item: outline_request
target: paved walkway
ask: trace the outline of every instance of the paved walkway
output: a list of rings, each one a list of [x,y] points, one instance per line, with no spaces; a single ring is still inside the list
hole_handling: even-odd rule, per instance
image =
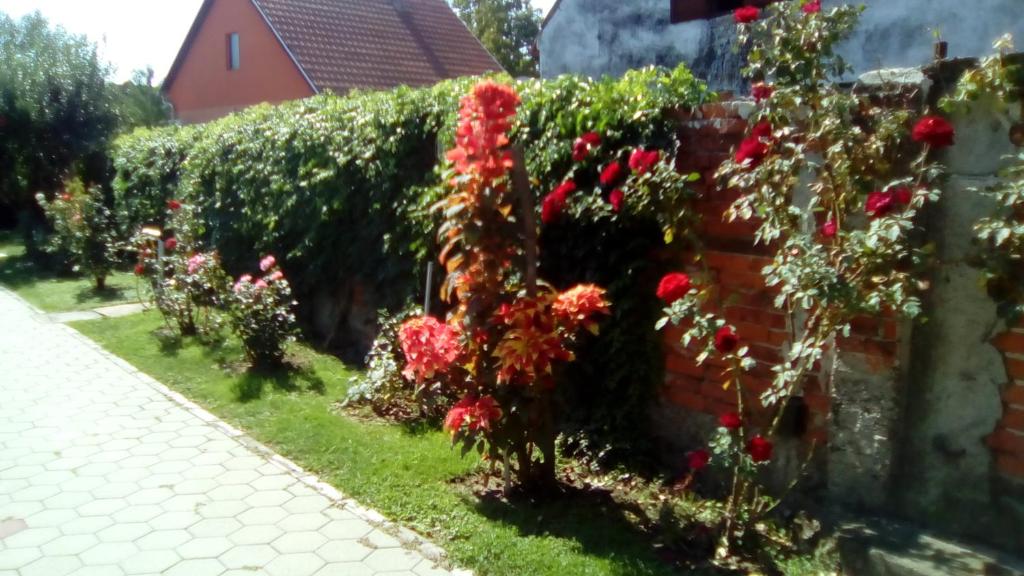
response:
[[[454,574],[434,566],[441,551],[406,531],[387,525],[380,516],[345,499],[333,489],[101,349],[71,329],[45,319],[8,292],[0,288],[0,576],[99,576],[140,575],[199,576],[268,574],[272,576],[356,576],[373,575],[434,576]]]

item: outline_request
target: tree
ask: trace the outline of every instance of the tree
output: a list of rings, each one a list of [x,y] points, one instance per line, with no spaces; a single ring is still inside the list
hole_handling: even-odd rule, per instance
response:
[[[66,178],[78,167],[89,173],[89,166],[98,164],[117,125],[117,115],[106,83],[112,69],[98,58],[96,46],[84,37],[70,34],[60,27],[52,27],[38,11],[17,21],[0,13],[0,206],[40,216],[33,195],[39,191],[51,198]]]
[[[160,93],[160,89],[153,84],[154,72],[151,67],[144,70],[135,70],[130,81],[117,85],[111,86],[115,103],[119,118],[119,132],[127,132],[140,127],[153,127],[168,124],[172,118],[170,106]]]
[[[534,76],[538,74],[537,64],[533,56],[536,41],[540,31],[541,16],[539,11],[533,8],[530,0],[452,0],[453,7],[469,28],[505,69],[513,76]]]

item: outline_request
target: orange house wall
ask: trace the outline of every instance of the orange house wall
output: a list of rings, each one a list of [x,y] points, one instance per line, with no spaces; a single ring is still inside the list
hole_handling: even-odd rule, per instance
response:
[[[315,93],[250,0],[218,0],[213,3],[167,93],[178,118],[186,123],[205,122],[258,103],[274,103],[311,96]],[[238,32],[240,45],[240,66],[238,70],[228,70],[228,35]]]

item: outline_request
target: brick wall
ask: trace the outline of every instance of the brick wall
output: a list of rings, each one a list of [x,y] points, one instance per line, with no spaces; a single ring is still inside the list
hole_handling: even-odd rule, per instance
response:
[[[1001,334],[994,339],[993,344],[1003,353],[1009,383],[1003,395],[1004,409],[1003,417],[996,430],[987,440],[996,456],[996,467],[1001,474],[1014,479],[1024,480],[1024,325],[1020,325]]]

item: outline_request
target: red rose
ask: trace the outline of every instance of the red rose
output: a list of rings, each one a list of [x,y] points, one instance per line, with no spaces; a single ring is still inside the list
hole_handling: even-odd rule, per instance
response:
[[[721,426],[727,429],[734,430],[739,429],[742,424],[741,416],[735,412],[723,413],[719,418],[719,422]]]
[[[175,237],[171,237],[164,242],[165,249],[169,251],[173,251],[176,247],[178,242]]]
[[[753,85],[752,90],[752,96],[754,97],[755,101],[759,103],[770,98],[774,93],[774,88],[770,85],[763,82],[760,82]]]
[[[135,266],[134,271],[135,275],[140,276],[144,275],[145,271],[145,266],[140,263]]]
[[[802,5],[802,11],[806,14],[813,14],[821,12],[821,5],[820,0],[812,0]]]
[[[767,462],[772,458],[773,448],[772,442],[760,435],[756,435],[748,441],[747,451],[755,463]]]
[[[576,191],[575,181],[567,180],[561,184],[553,191],[544,198],[542,205],[542,222],[545,224],[550,224],[558,219],[565,208],[569,195]]]
[[[604,168],[600,176],[600,183],[602,187],[609,188],[614,188],[623,182],[626,176],[626,172],[622,164],[616,161],[610,164]]]
[[[182,206],[182,204],[178,201],[173,199],[168,201],[167,205],[170,210],[175,211],[179,210]]]
[[[610,203],[614,212],[618,212],[621,210],[624,200],[624,192],[620,189],[616,188],[610,193],[609,200]]]
[[[753,136],[746,139],[741,142],[735,156],[735,162],[749,168],[753,168],[761,164],[768,154],[769,149],[767,145],[758,138]]]
[[[751,133],[751,137],[772,141],[774,130],[770,123],[765,121],[761,121],[752,128]]]
[[[821,233],[823,237],[827,238],[831,238],[835,237],[838,231],[838,226],[835,220],[831,219],[823,224],[821,228]]]
[[[711,455],[707,450],[699,449],[690,452],[687,454],[689,469],[694,472],[700,471],[708,465],[711,459]]]
[[[692,284],[689,275],[682,273],[669,273],[662,278],[657,289],[657,296],[667,304],[671,304],[683,298],[689,293]]]
[[[956,142],[954,142],[955,132],[953,127],[949,122],[943,118],[938,116],[926,116],[919,121],[913,129],[912,136],[915,141],[939,149],[951,146]]]
[[[878,218],[892,213],[895,209],[909,205],[912,199],[913,193],[909,188],[904,187],[900,187],[886,191],[876,191],[869,194],[865,209],[866,213],[872,218]]]
[[[592,149],[601,145],[601,137],[597,133],[591,132],[583,135],[574,142],[573,151],[573,160],[577,162],[582,162],[589,154]]]
[[[734,21],[738,24],[747,24],[758,20],[761,11],[756,7],[749,6],[739,8],[734,11]]]
[[[739,339],[735,332],[731,326],[724,326],[717,331],[714,341],[714,345],[717,351],[723,354],[727,354],[735,351],[739,343]]]
[[[656,150],[646,151],[642,148],[637,148],[632,154],[629,160],[629,165],[632,171],[639,175],[649,172],[660,160],[660,152]]]

